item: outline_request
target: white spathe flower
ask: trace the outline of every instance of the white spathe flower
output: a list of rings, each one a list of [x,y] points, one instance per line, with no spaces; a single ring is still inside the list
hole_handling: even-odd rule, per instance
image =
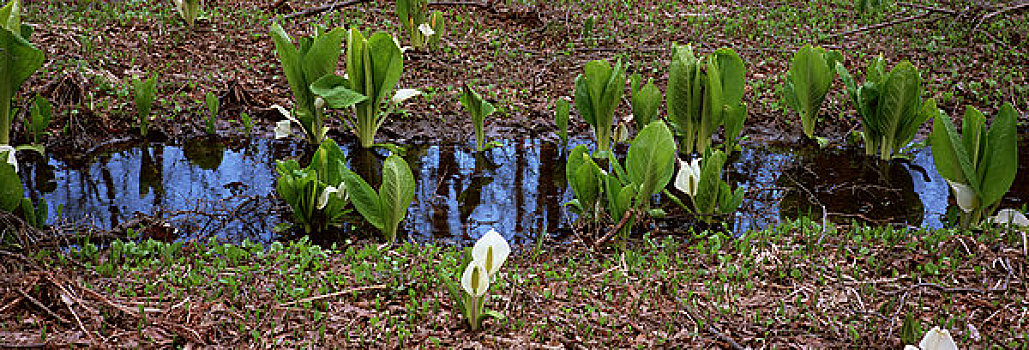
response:
[[[911,345],[905,346],[905,350],[957,350],[958,348],[951,335],[948,330],[935,327],[928,332],[927,332],[917,348]]]
[[[426,37],[430,37],[436,33],[428,23],[422,23],[418,28],[422,35]]]
[[[995,216],[988,218],[988,221],[999,224],[1008,225],[1008,224],[1023,228],[1029,228],[1029,219],[1022,213],[1014,209],[1007,208],[999,211]]]
[[[474,244],[472,251],[472,257],[474,261],[479,261],[491,277],[495,275],[512,250],[506,240],[496,231],[491,229]]]
[[[973,189],[968,185],[956,182],[950,180],[946,180],[947,182],[953,190],[959,207],[966,213],[970,212],[974,209],[976,200],[976,195]]]
[[[18,165],[17,160],[15,156],[16,150],[15,148],[9,145],[0,145],[0,154],[5,153],[7,154],[6,161],[8,164],[12,165],[16,173],[18,170]]]
[[[290,136],[291,132],[291,124],[290,120],[283,120],[276,122],[275,129],[274,127],[275,139],[281,139]]]
[[[392,102],[398,104],[408,99],[416,96],[421,95],[421,91],[414,89],[398,89],[394,95],[391,99]]]
[[[674,186],[679,190],[686,193],[692,197],[696,196],[697,190],[699,186],[701,171],[700,158],[692,160],[689,164],[679,159],[680,170],[675,179]]]
[[[472,259],[474,260],[468,265],[462,276],[461,281],[462,288],[470,295],[475,297],[479,297],[485,294],[489,286],[489,279],[485,268],[480,263],[480,261]]]
[[[347,194],[345,187],[328,186],[323,190],[318,199],[317,208],[320,210],[326,207],[331,196],[334,196],[340,199],[346,200]]]

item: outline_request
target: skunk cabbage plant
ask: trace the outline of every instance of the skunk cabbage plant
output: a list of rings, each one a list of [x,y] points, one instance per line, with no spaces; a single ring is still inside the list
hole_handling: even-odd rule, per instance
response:
[[[742,188],[736,188],[735,192],[721,177],[726,158],[725,154],[718,150],[709,150],[701,160],[695,159],[689,163],[680,161],[680,170],[674,185],[677,189],[687,194],[693,205],[694,213],[700,214],[700,220],[708,223],[712,222],[714,215],[728,215],[734,213],[742,202],[744,193]]]
[[[485,316],[503,317],[497,313],[484,308],[491,279],[495,279],[500,268],[510,253],[511,249],[506,240],[495,230],[491,229],[476,242],[471,251],[471,261],[467,264],[461,278],[461,286],[464,292],[463,298],[457,298],[459,308],[461,308],[472,329],[477,331],[481,326],[481,322]]]
[[[970,224],[977,224],[994,210],[1002,197],[1010,188],[1016,176],[1018,156],[1016,125],[1017,111],[1008,103],[1004,103],[988,131],[986,127],[986,118],[980,111],[970,106],[966,108],[960,136],[947,116],[937,109],[935,113],[933,128],[928,140],[931,148],[935,167],[952,188],[962,213],[962,228],[968,228]]]
[[[428,44],[431,47],[436,47],[444,31],[444,20],[441,12],[436,11],[429,16],[426,15],[428,2],[425,0],[397,0],[396,7],[396,11],[401,23],[411,39],[411,46],[416,49],[420,50]]]
[[[341,108],[354,106],[355,116],[348,116],[346,120],[364,148],[373,146],[376,133],[392,110],[382,112],[382,104],[386,102],[393,106],[405,99],[416,95],[415,90],[401,89],[393,99],[389,98],[400,79],[403,69],[403,59],[401,51],[391,35],[384,32],[377,32],[366,39],[357,28],[351,28],[347,35],[346,64],[346,77],[331,75],[316,83],[313,89],[328,102],[331,108]]]
[[[157,73],[152,73],[150,77],[145,80],[135,79],[133,83],[134,101],[141,135],[145,137],[148,132],[150,117],[149,115],[152,108],[153,101],[155,100],[156,95]]]
[[[746,117],[746,105],[741,102],[745,88],[745,67],[743,61],[733,50],[725,48],[717,50],[707,57],[705,73],[701,71],[702,60],[695,56],[691,46],[677,46],[673,50],[673,55],[670,65],[666,100],[669,122],[679,143],[679,151],[685,154],[702,153],[710,146],[713,135],[720,126],[724,125],[726,144],[734,149]]]
[[[12,0],[0,9],[0,48],[4,53],[0,59],[0,145],[10,145],[10,132],[13,122],[13,115],[11,109],[12,100],[24,82],[41,67],[44,61],[44,53],[30,44],[28,40],[32,32],[31,27],[22,24],[20,20],[21,7],[19,0]]]
[[[794,54],[783,89],[784,99],[787,105],[797,113],[800,117],[804,134],[809,138],[814,138],[814,128],[820,108],[823,102],[835,76],[836,64],[844,59],[839,51],[827,51],[820,47],[814,47],[809,44],[804,46]]]
[[[586,145],[579,145],[571,150],[565,168],[567,180],[575,198],[564,205],[570,207],[576,214],[599,221],[599,206],[604,184],[603,182],[608,173],[602,170],[590,156]]]
[[[570,102],[562,98],[555,101],[555,124],[557,128],[557,134],[562,143],[562,150],[566,147],[568,140],[568,126],[570,110]]]
[[[415,181],[408,165],[403,159],[395,155],[391,155],[384,161],[382,173],[382,183],[378,191],[374,189],[356,173],[348,170],[344,175],[346,190],[357,211],[371,224],[383,233],[387,242],[392,243],[395,239],[399,224],[405,217],[414,196]]]
[[[650,213],[650,200],[652,196],[663,191],[674,174],[675,142],[671,132],[663,121],[655,121],[644,127],[630,145],[624,168],[612,154],[608,154],[607,162],[613,171],[605,171],[589,156],[587,148],[582,144],[571,150],[566,167],[566,176],[576,198],[566,204],[576,213],[597,222],[601,219],[602,210],[606,209],[608,217],[613,221],[627,220],[620,228],[619,234],[623,237],[628,233],[640,213]]]
[[[350,211],[346,209],[348,198],[343,182],[344,175],[347,171],[344,156],[337,144],[331,139],[325,139],[313,156],[310,164],[305,168],[301,169],[295,160],[279,161],[277,165],[278,179],[276,188],[279,195],[292,209],[294,224],[302,226],[305,233],[322,232],[330,226],[340,226],[344,215]]]
[[[207,134],[215,134],[216,130],[215,127],[215,123],[220,107],[220,101],[217,95],[212,92],[208,92],[205,97],[205,105],[207,108],[209,113],[205,121]]]
[[[324,102],[317,103],[317,96],[312,90],[312,85],[321,78],[335,72],[341,53],[341,45],[344,33],[343,29],[337,28],[327,32],[316,26],[314,35],[309,37],[299,37],[296,44],[278,23],[272,23],[270,34],[274,42],[277,54],[294,97],[295,103],[294,113],[285,115],[292,117],[303,129],[309,144],[318,145],[326,139],[327,130],[324,126]]]
[[[620,59],[612,69],[608,62],[601,60],[589,61],[585,66],[584,74],[579,75],[575,81],[575,105],[581,117],[593,128],[598,154],[602,155],[610,150],[614,113],[624,91],[626,82],[626,73]]]
[[[887,73],[884,67],[884,62],[881,57],[876,57],[869,65],[865,83],[858,87],[852,77],[841,64],[836,67],[845,85],[851,101],[857,110],[864,129],[862,133],[866,149],[866,154],[872,156],[878,153],[881,159],[887,160],[899,155],[903,149],[914,137],[921,125],[938,110],[932,98],[923,103],[921,97],[922,91],[920,74],[910,62],[904,60]]]
[[[470,88],[469,86],[465,85],[462,94],[460,98],[460,102],[471,115],[474,127],[475,137],[476,151],[480,152],[487,149],[487,144],[485,140],[484,125],[485,118],[495,112],[495,108],[489,102],[482,99],[480,95]],[[494,142],[490,145],[496,145]]]

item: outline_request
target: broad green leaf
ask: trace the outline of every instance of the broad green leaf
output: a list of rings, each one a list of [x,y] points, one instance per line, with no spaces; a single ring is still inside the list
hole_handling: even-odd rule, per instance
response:
[[[652,121],[657,118],[658,108],[662,101],[663,97],[660,90],[653,84],[653,79],[648,79],[647,85],[640,86],[641,80],[638,74],[633,74],[630,85],[631,97],[631,104],[633,116],[637,130],[640,130]]]
[[[701,176],[697,192],[694,203],[699,213],[704,213],[708,214],[713,213],[718,209],[718,201],[719,197],[722,169],[726,160],[725,154],[720,151],[716,150],[707,152],[702,162],[701,171]]]
[[[702,90],[703,75],[700,71],[700,65],[690,46],[677,46],[673,47],[673,55],[669,67],[666,106],[669,123],[674,130],[677,136],[687,138],[685,153],[692,153],[693,139],[696,128],[700,121],[703,97]]]
[[[309,111],[313,110],[313,98],[310,91],[307,88],[309,84],[305,79],[300,53],[299,52],[288,35],[278,23],[273,23],[270,30],[270,36],[272,37],[274,45],[288,83],[293,93],[295,102],[298,110],[302,110]]]
[[[721,81],[722,105],[736,105],[741,102],[745,91],[745,81],[746,69],[744,63],[737,53],[731,49],[727,48],[722,48],[713,52],[711,56],[717,64]]]
[[[941,177],[959,183],[966,184],[970,183],[965,176],[961,163],[963,157],[967,162],[967,155],[957,133],[955,126],[951,123],[950,118],[940,111],[936,116],[933,123],[933,128],[929,136],[928,142],[931,148],[934,164]]]
[[[350,198],[351,202],[358,211],[368,222],[381,231],[385,232],[385,226],[388,220],[387,215],[380,200],[379,195],[366,181],[353,171],[347,171],[344,177],[344,183]]]
[[[555,103],[555,124],[558,130],[558,135],[562,142],[567,142],[568,136],[568,125],[570,110],[570,103],[563,99],[558,99]]]
[[[921,116],[921,79],[917,70],[910,62],[904,61],[895,67],[887,76],[883,85],[878,104],[878,111],[870,124],[871,129],[866,131],[873,131],[883,144],[890,145],[885,149],[881,150],[884,158],[889,157],[903,145],[907,140],[900,140],[900,130],[907,128],[907,124],[917,123]]]
[[[331,139],[326,139],[318,148],[314,154],[308,168],[317,171],[320,181],[330,186],[339,187],[344,180],[344,176],[347,171],[345,167],[341,168],[340,163],[345,161],[345,156],[335,141]]]
[[[323,98],[328,107],[336,109],[343,109],[367,100],[367,97],[357,92],[347,88],[347,82],[344,78],[334,74],[329,74],[320,78],[310,85],[310,90],[315,94]]]
[[[377,32],[367,39],[367,46],[372,62],[371,71],[373,75],[375,91],[374,95],[369,94],[366,90],[365,94],[369,96],[374,96],[373,102],[378,103],[381,98],[389,96],[399,81],[403,70],[403,59],[400,49],[396,44],[391,35],[384,32]]]
[[[664,189],[670,179],[668,169],[674,168],[675,146],[675,141],[666,125],[659,120],[643,128],[630,146],[626,160],[626,170],[630,182],[639,185],[638,193],[642,200],[648,198]]]
[[[302,61],[302,69],[304,73],[304,84],[299,88],[308,88],[311,83],[326,75],[332,74],[336,71],[341,53],[342,42],[345,31],[341,28],[336,28],[330,31],[314,37],[310,49],[303,54]]]
[[[1016,126],[1017,113],[1010,103],[1005,103],[994,120],[987,134],[987,149],[981,166],[986,168],[982,176],[981,197],[984,205],[993,205],[1009,190],[1015,178],[1018,166],[1018,154]]]
[[[0,161],[0,210],[8,212],[13,212],[18,206],[23,195],[23,186],[18,175],[15,171],[13,166],[4,161]],[[0,156],[5,156],[1,159],[6,159],[6,155],[0,152]]]
[[[583,75],[579,75],[575,81],[575,92],[574,101],[579,115],[590,125],[596,125],[596,118],[593,113],[593,105],[590,96],[587,78]]]
[[[20,0],[12,0],[5,5],[4,7],[0,8],[0,26],[14,33],[21,33],[21,22],[20,18],[21,10]]]
[[[815,120],[817,119],[818,111],[831,83],[831,74],[824,56],[824,50],[806,44],[794,55],[789,72],[789,78],[792,82],[792,90],[796,97],[796,102],[799,108],[797,112],[801,118],[804,133],[809,137],[813,137]]]
[[[387,239],[392,241],[396,233],[397,226],[405,217],[414,196],[415,181],[412,173],[406,162],[401,158],[395,155],[390,155],[383,164],[383,178],[382,185],[379,190],[379,195],[386,220],[384,222],[389,230]]]
[[[981,165],[982,158],[987,148],[986,141],[987,134],[986,125],[986,118],[979,110],[972,106],[967,106],[962,125],[962,142],[967,152],[973,169],[986,170]],[[966,173],[966,176],[979,179],[982,174],[981,170],[974,173]],[[979,193],[978,187],[975,192]]]

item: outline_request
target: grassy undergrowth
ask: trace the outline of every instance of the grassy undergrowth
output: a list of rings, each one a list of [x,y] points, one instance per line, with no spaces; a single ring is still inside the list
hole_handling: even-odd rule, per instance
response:
[[[875,344],[894,348],[914,343],[932,326],[948,327],[962,347],[1017,347],[1027,342],[1025,257],[1021,234],[997,232],[966,233],[895,228],[824,228],[806,220],[734,238],[715,233],[640,238],[623,252],[588,248],[576,243],[546,244],[542,250],[525,249],[508,260],[492,291],[488,306],[506,316],[502,319],[489,319],[481,332],[470,332],[454,306],[446,284],[458,282],[459,248],[407,243],[390,247],[359,243],[342,248],[323,248],[304,240],[266,245],[209,242],[163,243],[154,241],[115,242],[102,249],[87,243],[66,251],[42,250],[4,278],[0,317],[0,342],[7,344],[91,345],[116,343],[131,346],[202,344],[224,346],[317,347],[450,347],[482,345],[493,349],[512,346],[557,347],[749,346],[754,347],[851,347]]]

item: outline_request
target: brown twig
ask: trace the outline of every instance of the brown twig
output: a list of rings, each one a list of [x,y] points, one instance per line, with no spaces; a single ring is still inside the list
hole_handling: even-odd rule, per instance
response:
[[[339,3],[335,3],[328,5],[317,7],[311,8],[304,10],[288,14],[282,17],[282,19],[289,19],[297,17],[303,17],[315,15],[320,14],[324,12],[333,11],[345,7],[368,2],[371,0],[352,0],[347,2]]]
[[[932,15],[934,12],[927,12],[925,13],[906,17],[891,21],[863,27],[844,32],[834,34],[827,37],[828,38],[832,38],[851,35],[868,31],[892,26],[903,23],[914,21]]]
[[[296,305],[303,303],[315,301],[352,293],[361,292],[378,289],[385,289],[387,285],[383,284],[374,285],[354,288],[322,295],[315,296],[291,302],[280,304],[279,307],[288,307]]]
[[[47,314],[56,319],[62,323],[67,324],[72,323],[61,316],[57,314],[49,308],[44,305],[38,300],[27,293],[19,289],[14,289],[17,293],[21,295],[22,297],[46,312]]]
[[[620,231],[620,230],[629,220],[632,215],[633,211],[632,209],[628,209],[618,223],[602,237],[594,243],[594,247],[599,247],[605,242],[611,238]]]

